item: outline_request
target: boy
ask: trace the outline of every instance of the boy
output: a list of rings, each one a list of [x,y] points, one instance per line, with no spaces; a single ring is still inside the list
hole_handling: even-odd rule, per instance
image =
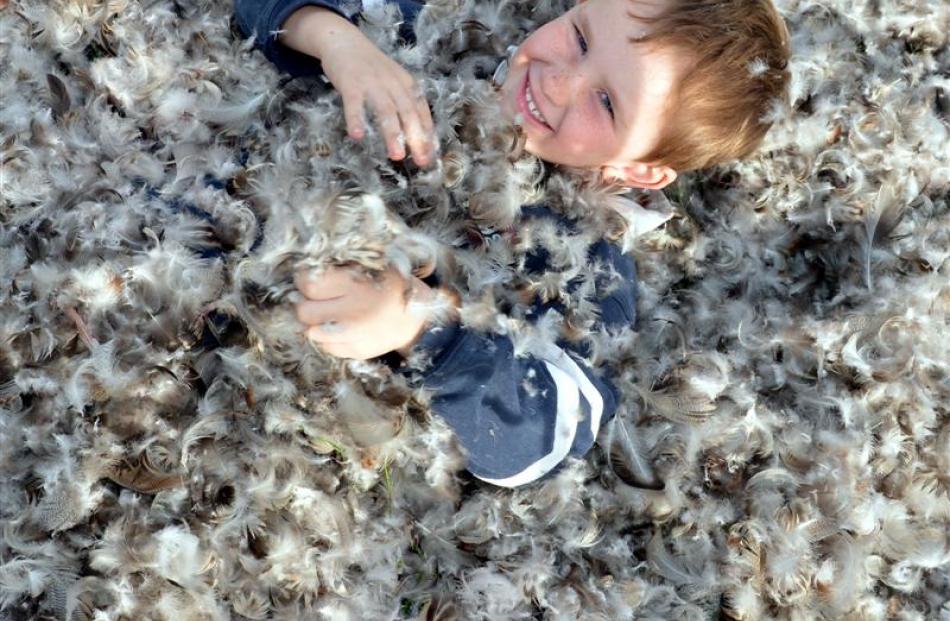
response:
[[[769,0],[666,0],[660,4],[613,0],[581,0],[571,10],[535,31],[517,48],[499,93],[503,113],[522,122],[526,150],[550,163],[599,171],[604,178],[626,186],[657,190],[673,181],[678,173],[747,155],[759,144],[769,126],[761,122],[773,100],[784,96],[788,47],[785,25]],[[516,358],[508,336],[474,332],[457,323],[433,327],[409,309],[403,291],[423,300],[433,295],[429,285],[415,277],[408,282],[393,268],[377,283],[362,282],[342,268],[331,268],[319,276],[300,276],[296,284],[307,300],[297,305],[298,319],[308,327],[306,335],[327,353],[363,360],[392,352],[424,351],[433,357],[422,381],[433,393],[432,408],[449,422],[469,454],[468,468],[476,477],[500,486],[520,486],[548,474],[569,455],[583,456],[616,408],[616,394],[608,382],[591,371],[576,348],[560,342]],[[357,141],[365,135],[364,108],[372,111],[392,159],[404,159],[407,146],[418,165],[430,165],[435,157],[431,114],[412,77],[371,43],[345,15],[336,0],[236,0],[237,22],[278,66],[295,74],[324,74],[342,95],[348,134]],[[589,259],[607,264],[624,282],[596,299],[603,328],[616,328],[633,324],[637,296],[635,266],[617,247],[602,240],[590,246]],[[412,38],[411,24],[420,7],[410,0],[400,0],[407,40]],[[539,257],[534,268],[543,269],[544,257]]]

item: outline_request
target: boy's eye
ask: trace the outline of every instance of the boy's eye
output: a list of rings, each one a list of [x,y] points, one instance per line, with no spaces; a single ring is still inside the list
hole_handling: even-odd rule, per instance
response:
[[[581,32],[577,26],[573,25],[575,31],[578,44],[580,48],[582,54],[586,54],[588,49],[586,40]]]
[[[605,92],[600,92],[598,95],[603,106],[607,111],[611,118],[614,119],[614,112],[609,95]],[[577,26],[573,25],[577,41],[582,54],[586,54],[588,50],[588,46],[585,38],[583,34]]]
[[[614,119],[614,111],[610,99],[609,95],[605,92],[599,93],[600,99],[602,104],[610,115],[611,119]]]

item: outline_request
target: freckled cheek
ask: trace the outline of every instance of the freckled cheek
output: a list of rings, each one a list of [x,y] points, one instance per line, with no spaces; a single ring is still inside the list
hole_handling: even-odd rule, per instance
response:
[[[577,115],[572,118],[566,118],[564,124],[558,134],[559,139],[567,150],[573,154],[590,156],[601,151],[608,146],[602,130],[597,122],[588,116]]]
[[[571,108],[564,118],[565,128],[569,128],[571,133],[589,144],[596,144],[604,138],[605,131],[604,120],[597,114],[597,110],[587,101],[581,101]]]

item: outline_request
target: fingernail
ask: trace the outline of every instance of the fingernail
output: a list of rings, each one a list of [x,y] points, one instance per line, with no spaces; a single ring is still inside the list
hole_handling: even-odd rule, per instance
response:
[[[335,334],[343,332],[343,327],[333,320],[329,320],[322,323],[318,326],[320,330],[328,334]]]

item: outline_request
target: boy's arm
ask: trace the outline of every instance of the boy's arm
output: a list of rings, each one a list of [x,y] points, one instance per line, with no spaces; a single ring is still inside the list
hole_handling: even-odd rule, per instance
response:
[[[247,37],[255,36],[255,44],[277,68],[295,76],[318,76],[323,74],[320,62],[314,56],[284,45],[278,36],[283,32],[286,22],[295,12],[305,7],[319,7],[336,14],[342,19],[354,23],[356,19],[356,14],[348,15],[339,7],[341,3],[334,0],[235,0],[234,5],[235,20],[243,34]]]
[[[305,7],[322,8],[355,25],[360,12],[348,12],[344,10],[344,3],[339,0],[234,0],[235,21],[245,37],[256,36],[255,43],[265,56],[281,70],[296,76],[319,76],[323,74],[318,57],[286,41],[288,21],[298,10]],[[399,34],[405,42],[415,41],[414,26],[415,18],[423,4],[414,0],[364,0],[364,5],[371,2],[395,3],[399,5],[403,18]],[[353,2],[345,6],[354,6]]]
[[[296,285],[304,298],[296,304],[297,316],[310,340],[326,353],[343,358],[368,359],[400,351],[414,363],[402,369],[410,379],[433,392],[432,408],[453,427],[469,456],[468,469],[479,478],[496,485],[512,487],[531,482],[553,471],[568,455],[583,456],[593,445],[601,425],[615,413],[616,396],[608,381],[587,366],[584,344],[538,341],[530,344],[530,355],[515,355],[513,343],[507,336],[468,330],[456,322],[450,308],[459,304],[452,291],[444,291],[443,308],[453,320],[443,325],[434,325],[427,310],[438,282],[404,277],[393,267],[370,279],[341,265],[316,272],[298,272]],[[633,261],[614,246],[601,241],[590,248],[589,259],[610,269],[598,270],[594,294],[599,320],[592,330],[618,330],[632,325],[635,317],[636,277]],[[534,304],[528,318],[559,310],[558,303]],[[539,256],[533,263],[542,267],[546,260]]]
[[[434,158],[435,142],[431,112],[421,89],[412,75],[373,44],[354,24],[356,15],[346,15],[341,8],[344,3],[334,0],[235,0],[236,21],[246,36],[255,36],[257,45],[277,67],[294,75],[323,75],[342,95],[347,130],[352,139],[361,140],[366,132],[365,108],[371,111],[381,132],[391,159],[402,160],[410,149],[418,166],[428,166]],[[406,24],[410,24],[421,6],[413,0],[398,0]]]
[[[468,470],[477,477],[495,485],[513,487],[532,482],[551,472],[569,455],[582,456],[591,448],[602,425],[614,415],[618,398],[609,381],[597,373],[585,362],[583,353],[565,343],[541,345],[533,355],[515,357],[511,340],[506,336],[480,333],[453,324],[425,331],[414,351],[431,355],[431,363],[419,379],[426,388],[433,391],[432,406],[453,428],[468,453]],[[609,263],[620,278],[612,289],[597,300],[601,314],[601,325],[594,328],[620,329],[633,324],[635,318],[636,276],[634,263],[615,246],[602,242],[591,247],[591,258]]]

